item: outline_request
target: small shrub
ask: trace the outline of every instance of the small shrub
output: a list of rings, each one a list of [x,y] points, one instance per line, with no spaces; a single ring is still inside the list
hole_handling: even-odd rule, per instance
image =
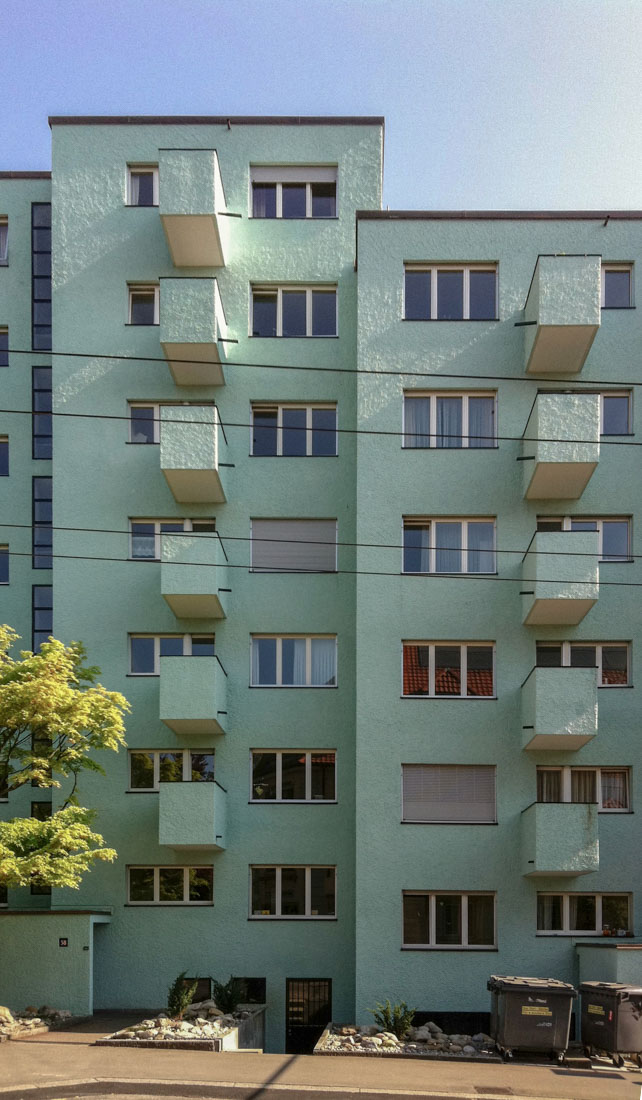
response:
[[[382,1031],[388,1031],[395,1035],[398,1039],[402,1039],[411,1026],[415,1015],[415,1009],[409,1009],[405,1001],[393,1006],[387,998],[384,1004],[376,1002],[376,1009],[368,1010],[374,1017],[375,1021],[380,1027]]]
[[[223,983],[213,980],[213,997],[218,1008],[225,1014],[230,1014],[235,1011],[241,999],[242,993],[242,983],[236,978],[231,975],[227,982]]]
[[[184,1011],[190,1004],[195,991],[197,987],[197,982],[187,986],[184,982],[186,971],[180,973],[168,989],[168,993],[167,1010],[170,1017],[175,1018],[182,1019]]]

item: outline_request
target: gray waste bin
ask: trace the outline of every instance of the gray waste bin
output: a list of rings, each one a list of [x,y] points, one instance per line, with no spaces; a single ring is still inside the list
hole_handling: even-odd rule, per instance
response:
[[[562,1060],[568,1047],[572,1001],[578,994],[572,985],[558,980],[526,977],[491,975],[487,987],[491,993],[491,1036],[505,1058],[510,1058],[514,1050],[545,1052]]]
[[[580,987],[581,999],[581,1034],[586,1053],[590,1055],[595,1048],[610,1054],[615,1064],[622,1065],[622,1054],[636,1054],[638,1065],[642,1065],[642,988],[618,983],[595,982],[583,982]]]

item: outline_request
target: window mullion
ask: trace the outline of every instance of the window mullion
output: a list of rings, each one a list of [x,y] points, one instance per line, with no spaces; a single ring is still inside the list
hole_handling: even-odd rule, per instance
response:
[[[569,641],[565,641],[561,643],[561,657],[562,667],[570,667],[571,661],[571,645]]]
[[[282,686],[282,639],[277,637],[276,642],[276,682],[277,686]]]
[[[183,647],[183,656],[192,656],[192,635],[187,633],[182,635]]]
[[[275,765],[276,763],[276,797],[277,801],[282,801],[282,754],[279,750],[276,754]]]
[[[281,916],[282,897],[281,886],[281,867],[276,867],[275,870],[276,885],[275,894],[275,915]]]
[[[160,781],[160,754],[157,752],[153,752],[153,788],[158,789]]]
[[[460,645],[460,651],[461,655],[460,662],[460,676],[461,680],[460,687],[460,696],[467,696],[467,645]]]
[[[434,394],[430,397],[429,416],[429,447],[436,448],[437,426],[437,398]]]
[[[312,292],[311,288],[307,288],[305,292],[306,294],[306,336],[312,336]]]
[[[307,637],[305,640],[306,653],[305,662],[305,685],[308,686],[311,684],[311,637]]]
[[[312,410],[311,406],[306,406],[306,455],[310,456],[312,453]]]
[[[311,916],[311,867],[307,866],[305,869],[305,900],[304,915],[307,917]]]
[[[463,270],[463,319],[469,319],[470,315],[470,269],[466,266]]]
[[[437,319],[438,315],[437,290],[438,283],[437,276],[437,268],[430,269],[431,275],[431,296],[430,300],[431,308],[431,319]]]
[[[596,932],[597,930],[601,931],[603,927],[602,908],[602,894],[598,892],[595,896],[596,903],[595,907],[596,915]]]
[[[190,754],[190,750],[182,750],[182,781],[185,782],[191,781],[191,770],[189,766]]]
[[[466,947],[468,946],[468,894],[461,894],[461,946]]]
[[[306,218],[312,218],[312,185],[308,182],[306,185]]]
[[[462,405],[462,447],[467,449],[470,445],[469,432],[469,395],[462,395],[461,399]]]
[[[283,307],[282,290],[279,286],[277,289],[277,337],[282,337],[282,313]]]
[[[570,900],[568,894],[562,894],[562,930],[566,932],[570,931]]]
[[[602,654],[602,647],[599,643],[595,648],[596,655],[597,673],[596,672],[598,685],[601,685],[603,681],[602,676],[603,657]]]
[[[572,783],[571,766],[563,766],[561,770],[562,774],[561,777],[562,781],[561,786],[561,795],[563,803],[570,803],[572,798]]]
[[[276,218],[282,218],[282,184],[277,182],[276,187]]]
[[[157,444],[160,440],[160,407],[159,403],[152,406],[153,410],[153,438]]]
[[[154,869],[154,901],[159,903],[159,879],[160,869],[157,865]]]
[[[310,802],[312,797],[311,792],[311,752],[305,752],[305,800]]]
[[[154,671],[157,676],[160,672],[160,636],[156,635],[154,638]]]
[[[429,942],[430,946],[436,946],[436,894],[429,894]]]
[[[433,697],[435,696],[435,646],[431,644],[429,647],[429,695]]]
[[[279,405],[277,408],[277,456],[282,456],[283,450],[283,407]]]
[[[469,524],[468,521],[461,521],[461,528],[462,566],[462,573],[469,573],[468,562],[468,528]]]
[[[433,523],[428,523],[428,570],[431,574],[436,572],[436,525]]]

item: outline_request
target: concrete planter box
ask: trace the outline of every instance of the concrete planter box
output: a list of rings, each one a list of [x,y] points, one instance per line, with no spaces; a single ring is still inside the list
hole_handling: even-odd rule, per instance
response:
[[[252,1013],[219,1037],[208,1039],[199,1038],[153,1039],[124,1038],[122,1031],[113,1036],[98,1040],[94,1045],[166,1050],[178,1049],[216,1052],[251,1051],[262,1053],[265,1042],[265,1005],[240,1006],[239,1010]]]
[[[397,1049],[380,1047],[376,1049],[364,1049],[357,1046],[340,1049],[336,1049],[332,1044],[335,1028],[344,1026],[330,1023],[324,1030],[313,1050],[313,1054],[328,1057],[346,1057],[398,1059],[435,1061],[482,1062],[502,1062],[501,1057],[494,1051],[490,1053],[478,1051],[477,1053],[448,1052],[423,1049]],[[415,1047],[421,1048],[423,1044],[419,1042],[411,1044]]]

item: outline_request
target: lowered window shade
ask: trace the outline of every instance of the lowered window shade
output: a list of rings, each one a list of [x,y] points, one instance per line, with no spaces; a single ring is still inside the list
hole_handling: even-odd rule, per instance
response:
[[[253,183],[298,182],[302,183],[325,182],[334,182],[337,177],[337,166],[302,165],[251,166],[251,178]]]
[[[409,822],[496,822],[495,794],[495,766],[407,764],[402,766],[403,778],[403,820]]]
[[[336,551],[337,529],[336,520],[252,520],[252,570],[257,571],[308,572],[337,572]]]

